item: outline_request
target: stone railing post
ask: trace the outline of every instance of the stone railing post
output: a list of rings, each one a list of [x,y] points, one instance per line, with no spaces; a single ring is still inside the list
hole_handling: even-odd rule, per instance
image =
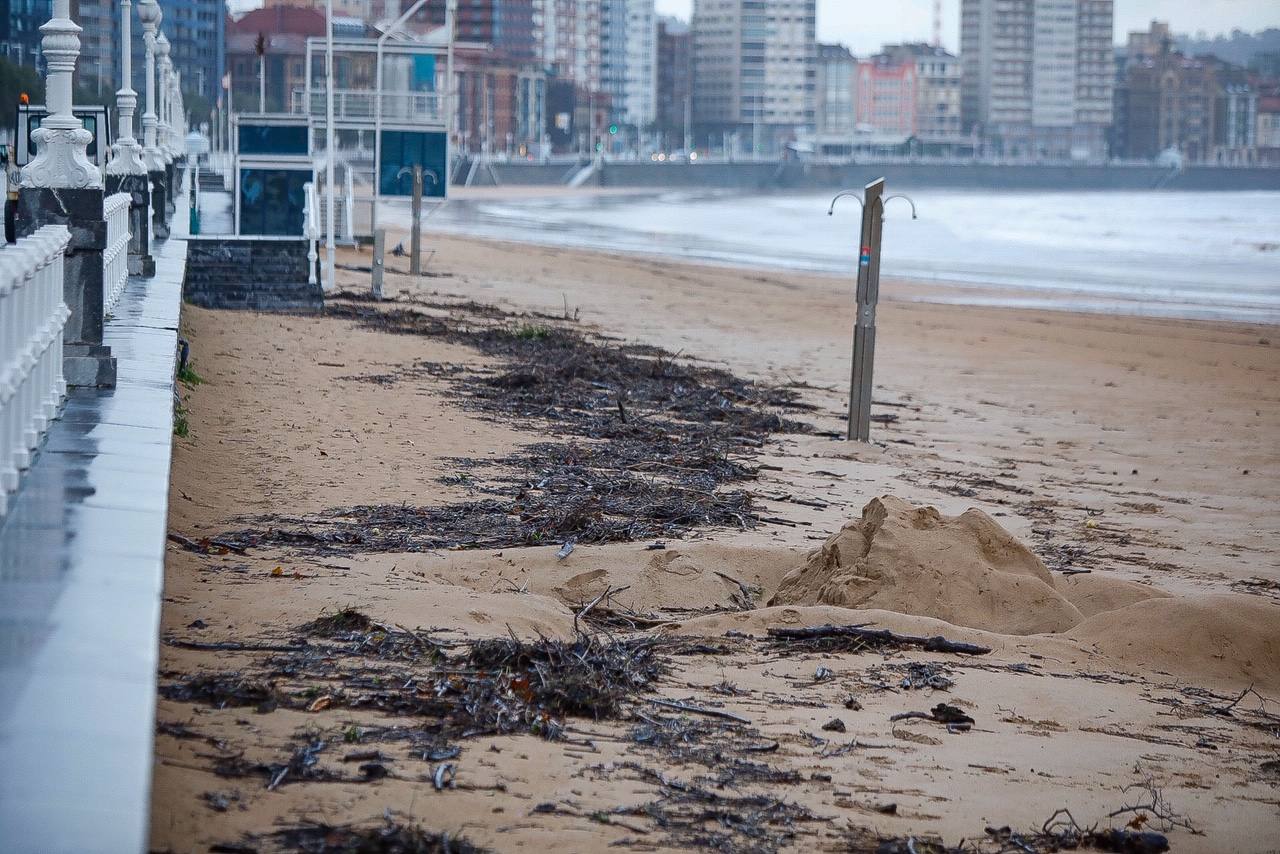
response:
[[[80,49],[79,28],[69,17],[69,0],[54,0],[52,18],[42,26],[42,46],[48,69],[46,84],[48,116],[31,135],[37,144],[37,156],[22,170],[15,229],[19,237],[31,236],[44,225],[66,225],[71,235],[63,266],[63,300],[71,312],[64,330],[63,370],[69,386],[115,386],[116,364],[109,347],[103,345],[104,301],[104,252],[106,248],[106,223],[103,217],[104,195],[102,177],[97,167],[86,158],[86,147],[93,137],[72,113],[72,78]]]
[[[128,272],[133,275],[155,276],[155,264],[150,252],[150,192],[147,166],[143,159],[143,149],[134,136],[134,115],[137,105],[137,94],[132,88],[132,5],[130,0],[121,0],[121,68],[122,84],[116,99],[119,122],[119,136],[112,149],[113,155],[106,169],[105,185],[107,194],[124,193],[130,195],[129,227]]]
[[[156,0],[138,0],[137,15],[144,29],[145,61],[145,108],[142,119],[144,137],[143,157],[151,187],[150,209],[151,213],[151,234],[158,239],[166,239],[169,235],[166,210],[166,198],[167,190],[164,158],[157,144],[158,121],[156,111],[156,36],[162,17],[162,12]]]

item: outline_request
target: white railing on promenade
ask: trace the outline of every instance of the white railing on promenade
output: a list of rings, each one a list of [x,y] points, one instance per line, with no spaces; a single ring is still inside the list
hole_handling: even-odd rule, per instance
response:
[[[62,371],[64,326],[70,313],[63,301],[64,256],[71,234],[63,225],[48,225],[13,244],[0,247],[0,515],[6,510],[8,494],[16,491],[21,472],[30,466],[35,451],[52,420],[57,417],[65,398],[66,386]]]
[[[385,124],[409,123],[418,124],[434,124],[443,121],[442,100],[438,93],[427,91],[387,91],[383,90],[381,117]],[[339,89],[334,92],[335,120],[373,120],[377,115],[377,93],[372,90],[349,90]],[[306,90],[300,88],[292,90],[290,108],[293,113],[309,113],[314,116],[326,116],[326,93],[323,88],[311,90],[309,110]]]
[[[124,290],[127,281],[128,249],[130,238],[129,224],[130,194],[119,193],[107,197],[104,201],[103,211],[107,226],[106,246],[103,252],[104,280],[103,284],[104,314],[112,312]]]
[[[317,196],[315,189],[316,185],[311,181],[303,184],[304,196],[304,218],[303,227],[304,235],[308,243],[308,284],[315,284],[317,280],[317,272],[318,250],[317,243],[321,235],[319,208]]]

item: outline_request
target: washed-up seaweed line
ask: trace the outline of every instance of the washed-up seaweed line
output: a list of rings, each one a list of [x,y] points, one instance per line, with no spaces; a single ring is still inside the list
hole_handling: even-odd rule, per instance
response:
[[[466,484],[486,497],[440,506],[382,504],[335,508],[304,517],[269,514],[245,519],[254,526],[218,538],[239,548],[274,546],[321,554],[526,546],[572,541],[586,544],[678,537],[700,526],[752,527],[760,521],[749,492],[723,488],[757,476],[751,462],[769,436],[777,431],[804,432],[810,427],[783,415],[810,410],[795,391],[759,385],[718,368],[690,364],[672,353],[584,332],[568,323],[508,315],[490,306],[426,304],[438,313],[340,303],[329,307],[328,314],[383,332],[431,337],[466,345],[499,362],[500,368],[450,368],[421,363],[376,378],[381,386],[425,376],[440,382],[466,407],[490,418],[568,437],[568,441],[535,443],[500,460],[454,460],[461,474],[445,478],[452,485]]]

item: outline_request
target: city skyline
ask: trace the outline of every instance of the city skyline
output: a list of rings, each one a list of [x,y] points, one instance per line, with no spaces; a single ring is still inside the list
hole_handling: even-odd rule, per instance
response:
[[[883,44],[931,40],[933,0],[899,0],[890,6],[849,0],[818,0],[818,36],[821,41],[847,44],[857,55],[875,53]],[[1146,30],[1153,18],[1169,22],[1176,33],[1193,33],[1203,31],[1211,35],[1229,32],[1234,28],[1250,31],[1280,26],[1280,7],[1271,0],[1117,0],[1113,41],[1123,43],[1127,32]],[[943,0],[943,46],[954,52],[959,48],[959,0]],[[675,16],[689,20],[694,0],[655,0],[658,14]]]

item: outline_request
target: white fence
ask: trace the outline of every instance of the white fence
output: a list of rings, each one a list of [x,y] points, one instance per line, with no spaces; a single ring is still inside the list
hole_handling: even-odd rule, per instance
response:
[[[129,216],[131,197],[126,193],[118,193],[104,199],[103,212],[107,225],[106,245],[103,254],[104,281],[103,286],[104,314],[112,313],[127,283],[128,249],[130,239]]]
[[[65,226],[51,225],[0,249],[0,514],[6,510],[8,494],[17,490],[20,472],[30,466],[34,452],[52,419],[56,417],[66,396],[62,370],[64,325],[70,313],[63,301],[64,255],[71,235]]]

